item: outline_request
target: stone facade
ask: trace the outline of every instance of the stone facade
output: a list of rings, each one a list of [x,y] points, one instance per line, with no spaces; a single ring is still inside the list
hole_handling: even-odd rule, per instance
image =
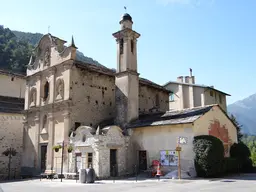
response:
[[[23,117],[22,112],[24,104],[24,100],[25,82],[26,84],[25,76],[0,70],[0,84],[1,88],[0,93],[0,147],[1,145],[0,152],[0,180],[8,178],[8,174],[9,156],[3,152],[7,151],[11,148],[15,150],[16,152],[15,156],[12,156],[10,164],[10,178],[19,177],[20,173],[21,159],[23,143]]]
[[[168,104],[169,91],[163,87],[148,80],[140,78],[137,69],[137,39],[140,35],[136,32],[132,30],[132,22],[131,18],[124,16],[121,22],[121,30],[113,34],[117,42],[117,48],[118,58],[116,71],[108,68],[91,59],[84,60],[80,60],[77,54],[77,47],[75,46],[73,38],[70,46],[65,46],[66,41],[60,39],[49,34],[43,36],[36,49],[35,55],[31,56],[27,71],[27,78],[25,96],[25,125],[23,161],[22,162],[24,174],[33,174],[41,172],[47,169],[55,169],[59,171],[58,163],[61,156],[62,152],[54,152],[53,147],[60,144],[64,141],[65,145],[64,152],[64,172],[70,171],[73,156],[80,151],[75,151],[71,154],[68,153],[67,148],[70,143],[70,133],[78,134],[77,128],[81,126],[86,126],[95,129],[99,128],[100,132],[104,133],[105,128],[111,126],[106,135],[87,134],[88,138],[92,138],[91,147],[86,147],[82,148],[84,158],[88,152],[84,149],[87,149],[93,153],[93,161],[108,164],[110,153],[116,153],[115,158],[118,159],[118,175],[121,175],[128,171],[127,166],[122,166],[127,162],[125,159],[127,155],[125,145],[126,140],[129,136],[126,130],[126,125],[130,122],[139,118],[139,114],[149,114],[168,110]],[[110,166],[99,166],[97,163],[93,165],[98,177],[106,177],[110,176]],[[112,140],[117,136],[113,136],[114,132],[120,135],[119,140]],[[103,146],[97,143],[99,139],[103,142]],[[78,146],[77,150],[81,150]]]

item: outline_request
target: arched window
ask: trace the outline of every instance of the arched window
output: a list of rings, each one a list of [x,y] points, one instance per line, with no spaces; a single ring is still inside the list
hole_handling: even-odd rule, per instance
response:
[[[45,128],[47,127],[47,115],[44,115],[42,124],[44,129]]]
[[[133,54],[134,50],[134,43],[132,39],[131,41],[131,51]]]
[[[86,140],[86,135],[83,135],[82,140],[82,142],[85,142]]]
[[[44,86],[44,92],[43,99],[46,100],[48,98],[49,94],[49,82],[47,81]]]
[[[123,39],[124,38],[120,39],[120,54],[123,54],[123,46],[124,42]]]

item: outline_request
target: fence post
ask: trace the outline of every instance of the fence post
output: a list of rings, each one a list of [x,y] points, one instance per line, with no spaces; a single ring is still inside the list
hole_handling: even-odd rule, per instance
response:
[[[135,171],[136,181],[137,183],[137,165],[135,165]]]

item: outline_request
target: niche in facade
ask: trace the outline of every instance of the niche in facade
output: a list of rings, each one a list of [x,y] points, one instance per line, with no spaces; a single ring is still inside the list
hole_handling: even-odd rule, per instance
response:
[[[44,66],[49,66],[50,64],[50,50],[51,49],[47,48],[44,55]]]
[[[49,96],[49,82],[47,81],[44,86],[43,88],[44,88],[43,92],[44,90],[43,95],[43,100],[46,101]]]
[[[32,107],[36,105],[36,92],[37,94],[36,88],[32,88],[30,94],[30,107]]]
[[[56,83],[56,100],[59,100],[64,98],[64,81],[62,79],[58,79]]]
[[[47,128],[48,130],[47,125],[47,115],[45,115],[43,116],[42,125],[41,134],[43,134],[47,133]]]

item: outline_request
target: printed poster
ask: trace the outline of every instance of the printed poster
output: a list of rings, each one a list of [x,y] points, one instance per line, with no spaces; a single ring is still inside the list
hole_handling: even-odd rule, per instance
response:
[[[164,150],[165,151],[160,151],[160,157],[161,165],[170,166],[177,166],[178,162],[178,155],[176,151],[172,151]]]

